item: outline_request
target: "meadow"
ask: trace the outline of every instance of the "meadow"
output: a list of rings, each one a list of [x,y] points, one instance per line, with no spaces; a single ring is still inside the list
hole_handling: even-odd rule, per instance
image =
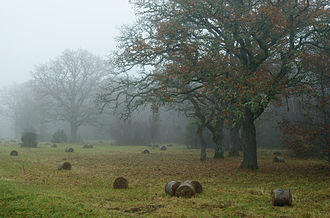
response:
[[[258,155],[259,169],[254,171],[238,169],[242,157],[227,157],[222,160],[212,160],[212,150],[208,150],[208,160],[204,162],[199,162],[199,150],[187,149],[183,146],[175,145],[164,151],[143,146],[121,146],[94,142],[94,149],[82,149],[83,144],[59,145],[55,148],[51,148],[49,144],[40,143],[37,148],[20,148],[17,143],[7,144],[0,144],[0,217],[75,217],[79,216],[102,217],[249,217],[330,217],[330,169],[326,161],[313,159],[309,160],[293,159],[285,156],[285,163],[272,163],[273,149],[259,149]],[[173,197],[166,194],[164,190],[166,183],[173,180],[178,181],[183,181],[188,179],[200,181],[204,191],[189,199]],[[270,192],[275,188],[290,189],[293,195],[293,206],[276,207],[272,206]],[[112,189],[113,181],[122,175],[129,181],[129,189]],[[72,165],[72,170],[57,170],[58,163],[68,160]],[[66,146],[74,147],[74,153],[64,152]],[[18,156],[8,155],[13,150],[18,150]],[[141,151],[146,148],[150,150],[150,154],[142,154]]]

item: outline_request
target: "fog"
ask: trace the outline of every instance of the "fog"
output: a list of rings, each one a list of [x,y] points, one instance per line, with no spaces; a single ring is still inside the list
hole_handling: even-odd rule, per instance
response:
[[[186,88],[207,86],[210,81],[197,80],[185,81],[181,84],[171,83],[175,76],[170,75],[168,79],[163,81],[156,76],[159,72],[165,74],[173,70],[168,63],[172,62],[171,51],[166,50],[159,52],[162,48],[166,49],[177,46],[165,44],[172,33],[162,35],[161,23],[157,26],[153,20],[153,16],[136,18],[128,0],[124,1],[112,0],[76,0],[64,1],[37,0],[25,1],[14,0],[3,2],[0,9],[0,86],[1,90],[0,99],[0,137],[19,138],[26,131],[36,132],[40,140],[49,141],[56,130],[63,130],[74,142],[88,140],[110,140],[118,144],[184,143],[191,147],[199,148],[203,133],[208,147],[217,144],[223,155],[223,146],[227,149],[234,139],[238,138],[234,144],[242,146],[240,127],[236,131],[236,138],[231,132],[235,125],[240,126],[244,116],[239,91],[234,99],[227,99],[226,103],[217,92],[211,94],[205,91],[202,102],[198,88],[187,94]],[[259,96],[244,103],[251,105],[254,115],[251,124],[254,128],[246,128],[253,139],[255,125],[257,130],[256,139],[258,146],[281,146],[281,137],[277,123],[285,119],[301,116],[302,112],[296,113],[291,110],[298,105],[292,100],[262,89],[254,93]],[[154,48],[154,54],[140,44],[140,39],[148,35],[155,38],[161,46]],[[314,74],[314,78],[322,78],[314,87],[321,87],[319,94],[325,94],[323,75]],[[128,77],[124,69],[142,70],[139,78]],[[275,61],[267,66],[270,74],[280,69],[280,65]],[[323,123],[327,123],[327,108],[322,102],[323,118]],[[214,72],[207,67],[201,71],[201,79],[207,71]],[[201,56],[209,51],[206,46],[205,51],[195,53]],[[226,107],[228,102],[236,102],[232,107]],[[245,86],[237,81],[234,87]],[[115,70],[122,73],[117,78]],[[180,82],[180,72],[175,80]],[[264,101],[265,95],[269,95],[269,100]],[[115,67],[112,59],[118,60]],[[177,57],[183,57],[187,52],[183,49],[184,54]],[[223,55],[225,49],[217,52]],[[136,70],[130,76],[138,75]],[[123,25],[133,24],[124,29]],[[160,34],[149,30],[159,30]],[[165,96],[163,90],[171,94]],[[196,136],[197,132],[201,133],[200,138]],[[274,59],[280,57],[274,53]],[[221,129],[215,128],[220,123]],[[200,34],[208,34],[205,30]],[[321,120],[317,115],[317,123]],[[156,44],[150,43],[150,48]],[[225,113],[232,115],[221,116]],[[117,56],[112,57],[115,51]],[[154,79],[151,83],[148,78]],[[147,38],[144,43],[149,43]]]
[[[0,40],[0,87],[15,83],[19,83],[24,82],[30,79],[30,73],[36,64],[42,64],[59,55],[66,49],[73,49],[82,48],[101,56],[108,56],[115,46],[114,38],[119,32],[119,27],[124,24],[128,24],[134,22],[134,15],[127,0],[99,0],[95,1],[89,0],[72,0],[68,1],[62,0],[31,0],[27,1],[15,0],[1,1],[0,14],[0,25],[1,29]]]

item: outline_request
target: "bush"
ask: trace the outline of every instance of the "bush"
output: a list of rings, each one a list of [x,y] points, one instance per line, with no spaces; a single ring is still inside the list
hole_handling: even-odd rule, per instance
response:
[[[21,138],[22,144],[21,142],[21,147],[37,147],[37,137],[36,133],[31,132],[27,132],[23,134]]]
[[[287,120],[280,123],[279,124],[280,129],[282,133],[281,141],[289,151],[290,156],[295,157],[303,158],[316,157],[321,157],[325,156],[329,149],[327,142],[326,136],[329,135],[329,125],[325,126],[320,123],[316,123],[311,120],[297,122],[299,121],[291,122]]]
[[[57,130],[53,135],[51,141],[53,143],[63,143],[67,142],[68,137],[67,136],[63,130]]]

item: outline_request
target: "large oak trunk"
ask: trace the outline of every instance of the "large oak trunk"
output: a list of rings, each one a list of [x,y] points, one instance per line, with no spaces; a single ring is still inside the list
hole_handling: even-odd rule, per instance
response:
[[[243,160],[241,164],[241,168],[250,169],[258,169],[257,156],[256,132],[256,130],[254,122],[254,117],[250,109],[246,109],[245,117],[243,121],[242,122],[242,127],[243,147]]]
[[[235,124],[235,125],[230,128],[230,145],[229,156],[239,156],[240,145],[239,138],[239,130],[241,125],[238,123]]]

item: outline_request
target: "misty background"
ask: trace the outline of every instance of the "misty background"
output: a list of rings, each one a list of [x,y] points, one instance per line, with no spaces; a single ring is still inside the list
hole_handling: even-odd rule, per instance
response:
[[[0,40],[0,86],[24,82],[31,78],[30,73],[33,69],[35,65],[45,63],[50,59],[59,55],[66,49],[75,49],[82,48],[101,56],[108,56],[115,47],[114,37],[119,34],[119,27],[124,24],[128,24],[134,22],[134,15],[128,0],[98,0],[94,1],[88,0],[72,0],[68,1],[62,0],[31,0],[27,1],[15,0],[9,1],[1,1],[0,14],[0,25],[1,29]]]
[[[120,26],[133,23],[135,18],[128,0],[99,0],[95,1],[87,0],[54,1],[46,0],[32,0],[28,1],[13,0],[2,2],[0,9],[0,25],[1,29],[0,40],[0,86],[1,90],[0,99],[1,103],[0,112],[0,138],[18,138],[26,131],[34,131],[38,134],[39,140],[49,141],[56,130],[63,129],[70,137],[70,127],[66,121],[48,119],[46,111],[50,110],[45,102],[40,101],[34,96],[31,83],[31,74],[38,65],[42,65],[59,56],[67,49],[73,50],[84,49],[108,61],[112,52],[115,48],[115,38],[120,32]],[[106,111],[95,116],[93,122],[86,123],[79,128],[77,135],[78,141],[89,140],[110,140],[114,143],[125,144],[170,143],[184,143],[192,147],[199,148],[199,143],[195,134],[196,130],[193,119],[185,117],[182,113],[174,111],[169,108],[163,109],[159,112],[159,116],[155,121],[150,107],[146,107],[135,114],[128,120],[124,121],[111,111]],[[271,106],[257,123],[258,145],[263,146],[281,146],[277,124],[284,116],[291,116],[294,111],[295,100],[291,100],[280,104]],[[205,132],[208,144],[212,146],[211,134]],[[225,135],[225,144],[228,144],[228,130]]]

